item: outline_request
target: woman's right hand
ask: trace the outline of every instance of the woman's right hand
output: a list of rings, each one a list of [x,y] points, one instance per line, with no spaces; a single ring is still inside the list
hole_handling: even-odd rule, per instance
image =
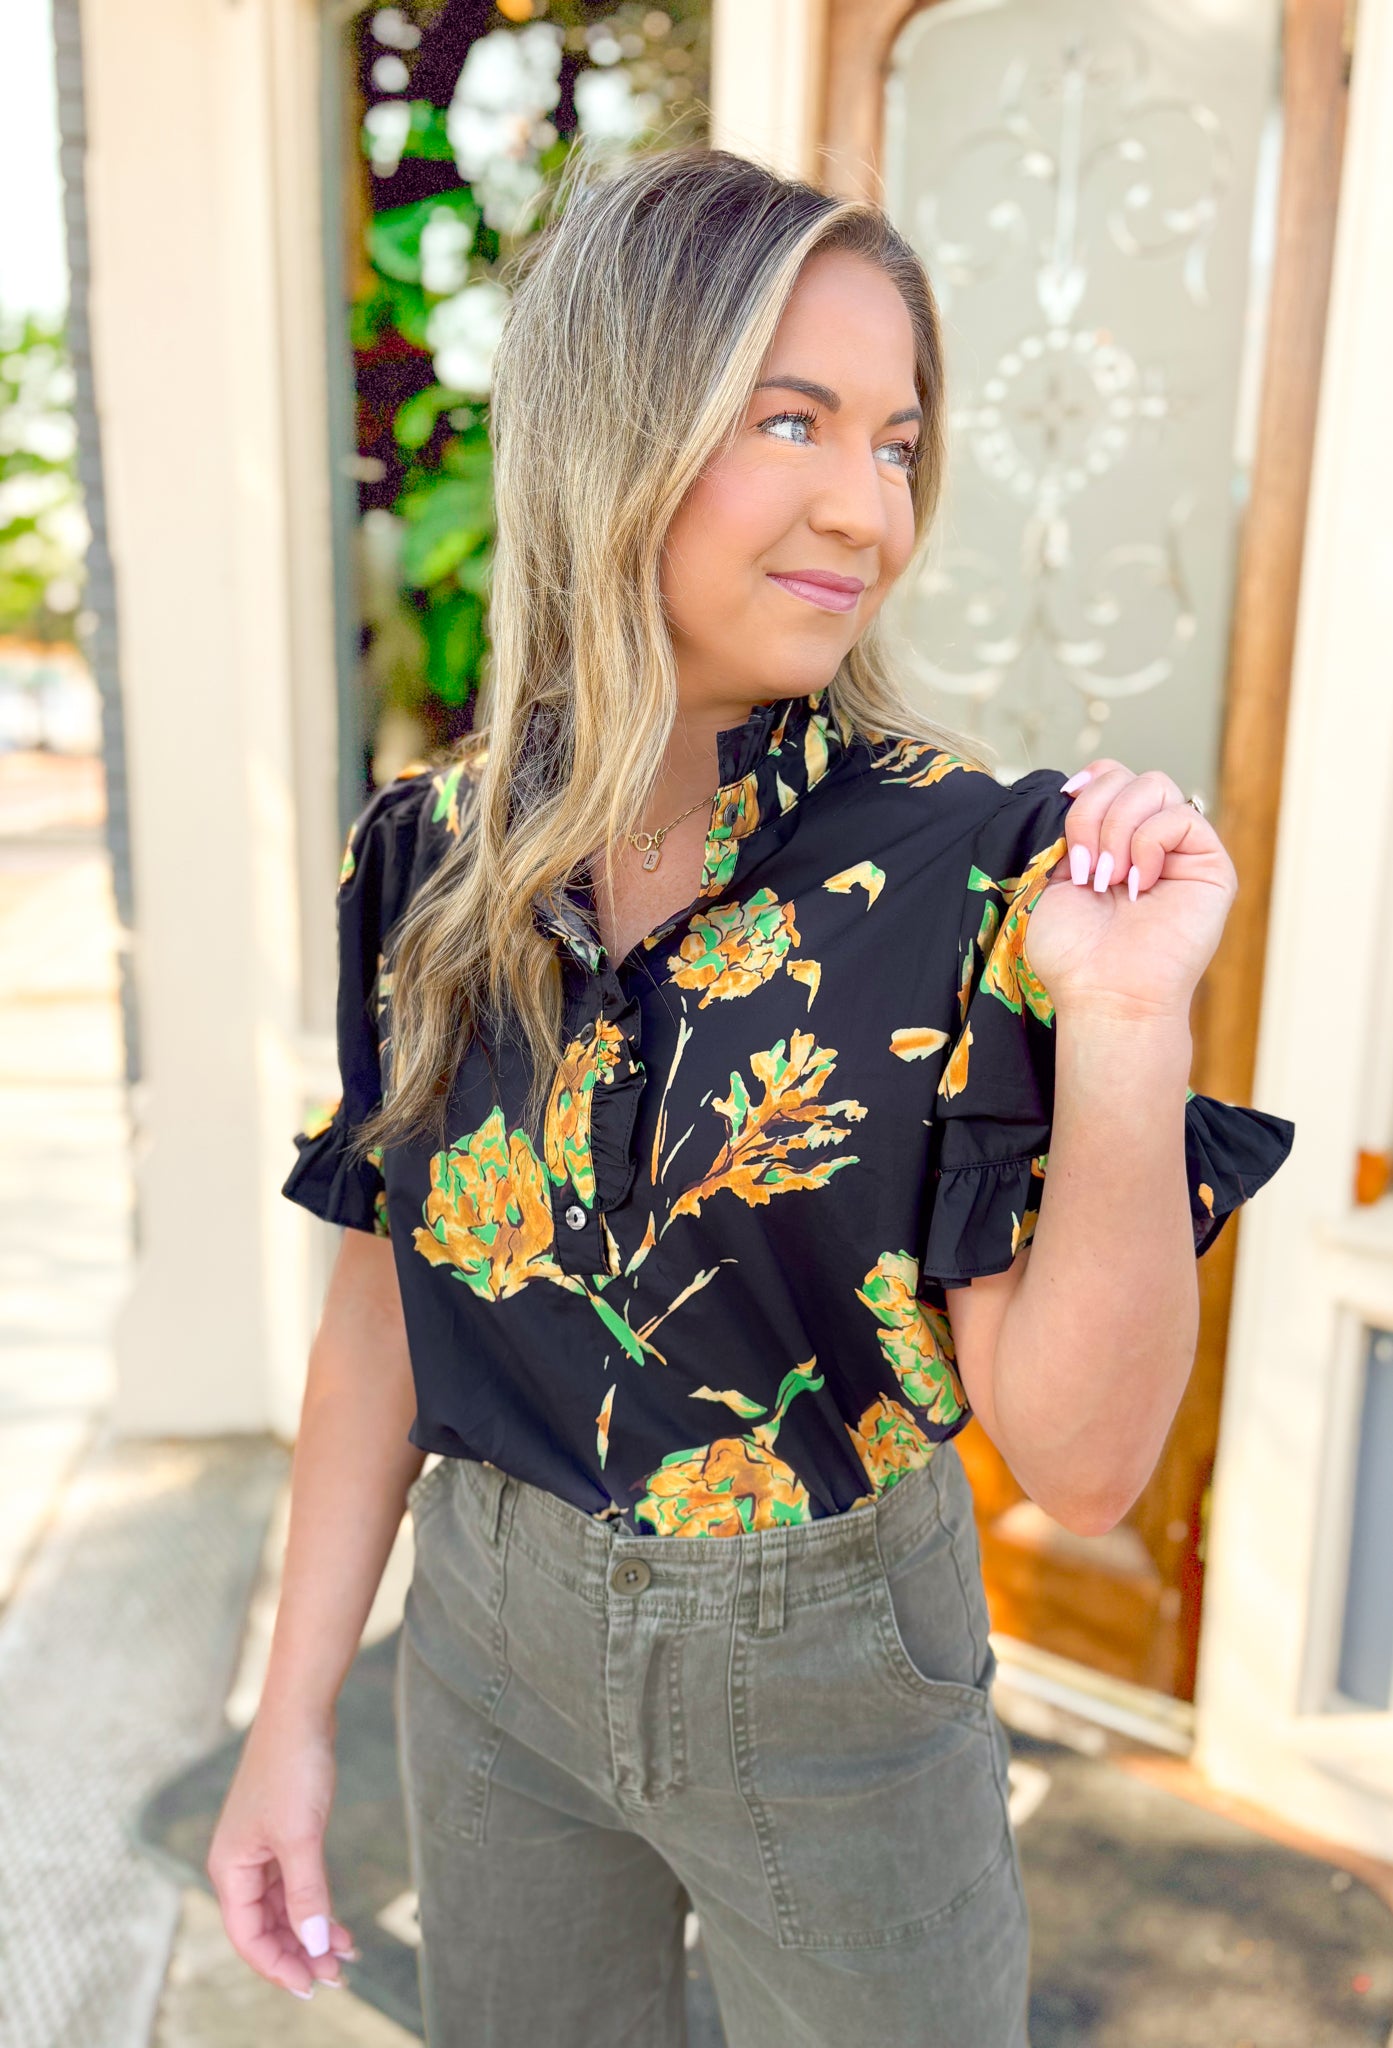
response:
[[[335,1787],[334,1726],[292,1727],[254,1722],[216,1825],[205,1866],[217,1896],[225,1929],[236,1953],[260,1975],[303,1998],[311,1997],[316,1983],[341,1986],[340,1959],[357,1956],[349,1930],[332,1918],[322,1847]]]

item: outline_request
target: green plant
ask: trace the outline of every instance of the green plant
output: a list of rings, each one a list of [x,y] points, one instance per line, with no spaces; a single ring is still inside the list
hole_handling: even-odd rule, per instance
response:
[[[420,661],[384,664],[384,699],[418,715],[436,735],[466,721],[487,657],[487,609],[494,536],[488,415],[489,364],[506,303],[509,259],[544,221],[548,193],[579,133],[616,150],[641,145],[659,130],[666,142],[697,138],[706,131],[707,0],[670,0],[662,7],[629,0],[599,18],[584,0],[561,0],[521,27],[503,25],[470,46],[449,106],[407,97],[374,105],[365,120],[362,145],[384,190],[402,161],[454,166],[455,178],[422,198],[375,210],[366,230],[369,284],[352,309],[352,340],[360,356],[388,357],[397,378],[407,375],[417,386],[394,406],[391,422],[398,603],[419,631]],[[416,14],[410,6],[391,10],[396,50],[407,50],[450,12],[431,0]],[[576,110],[561,129],[554,120],[566,81]]]
[[[0,317],[0,633],[23,634],[49,641],[73,641],[84,580],[84,551],[89,538],[76,471],[76,431],[71,409],[74,387],[62,322],[31,316]]]

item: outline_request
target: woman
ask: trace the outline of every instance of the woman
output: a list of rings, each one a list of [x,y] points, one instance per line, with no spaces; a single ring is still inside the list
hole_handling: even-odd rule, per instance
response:
[[[1108,1530],[1147,1482],[1186,1382],[1198,1329],[1195,1256],[1288,1154],[1291,1123],[1190,1092],[1189,1000],[1219,938],[1237,880],[1213,828],[1167,776],[1100,759],[1069,779],[1039,768],[1009,786],[914,709],[891,670],[876,617],[929,525],[941,479],[944,403],[938,320],[922,267],[885,218],[718,152],[679,151],[582,181],[524,266],[497,363],[494,403],[499,531],[488,744],[378,790],[351,830],[339,889],[341,1102],[301,1139],[286,1194],[346,1228],[309,1365],[281,1605],[263,1699],[208,1860],[232,1941],[253,1967],[303,1997],[351,1952],[322,1870],[336,1700],[406,1501],[417,1533],[396,1698],[431,2044],[680,2043],[685,1912],[695,1906],[730,2048],[843,2042],[870,2024],[887,2043],[1016,2048],[1026,2040],[1028,1939],[971,1502],[953,1439],[974,1412],[1027,1492],[1070,1530]]]

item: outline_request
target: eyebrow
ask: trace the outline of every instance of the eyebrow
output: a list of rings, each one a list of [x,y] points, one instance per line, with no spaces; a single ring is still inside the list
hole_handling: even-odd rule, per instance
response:
[[[841,403],[840,396],[828,387],[813,381],[793,376],[782,376],[760,381],[753,389],[776,388],[795,391],[816,399],[832,412],[839,411]],[[922,423],[923,411],[918,405],[890,414],[884,424],[889,425],[913,422]]]

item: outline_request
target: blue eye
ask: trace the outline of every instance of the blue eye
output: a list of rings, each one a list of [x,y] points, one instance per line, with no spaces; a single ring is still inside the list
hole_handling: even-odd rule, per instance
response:
[[[790,445],[812,446],[807,430],[816,425],[818,416],[810,410],[784,411],[759,423],[759,430],[773,438],[783,440]],[[918,446],[916,440],[895,440],[882,445],[894,452],[892,465],[911,475],[918,455]],[[775,431],[789,428],[793,431]]]
[[[773,416],[761,423],[761,430],[767,433],[773,428],[790,423],[796,426],[805,426],[810,427],[816,423],[816,416],[812,411],[787,411]],[[770,438],[789,439],[793,438],[782,434],[771,434]],[[794,445],[808,445],[800,435]]]

